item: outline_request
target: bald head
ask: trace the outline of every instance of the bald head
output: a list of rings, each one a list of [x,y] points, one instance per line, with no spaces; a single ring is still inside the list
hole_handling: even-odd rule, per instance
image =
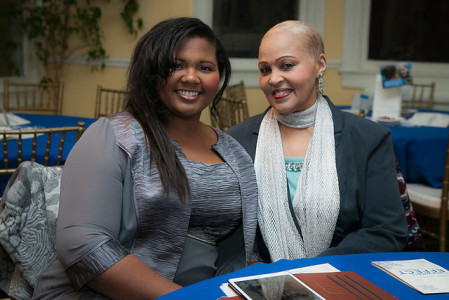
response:
[[[277,24],[267,31],[262,39],[262,41],[268,36],[274,34],[278,32],[289,32],[295,36],[299,38],[303,38],[306,44],[304,47],[314,61],[320,54],[324,54],[324,44],[323,40],[321,36],[316,29],[309,24],[299,21],[293,20],[289,20]]]

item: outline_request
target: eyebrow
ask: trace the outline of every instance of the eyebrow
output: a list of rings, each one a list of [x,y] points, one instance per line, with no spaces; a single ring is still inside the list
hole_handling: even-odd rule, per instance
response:
[[[208,63],[213,65],[216,66],[217,64],[212,61],[205,60],[201,60],[200,63]],[[176,61],[185,62],[185,60],[180,58],[178,58],[175,59]]]
[[[277,61],[287,58],[292,58],[296,59],[296,57],[295,56],[287,55],[285,56],[283,56],[276,59],[275,62],[279,62]],[[259,63],[258,64],[258,65],[265,64],[266,64],[268,63],[263,61]]]

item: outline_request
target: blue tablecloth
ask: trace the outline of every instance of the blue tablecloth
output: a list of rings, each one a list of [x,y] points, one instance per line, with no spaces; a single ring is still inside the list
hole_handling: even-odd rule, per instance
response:
[[[444,294],[424,295],[389,275],[371,264],[372,261],[397,260],[404,260],[424,258],[431,262],[441,266],[446,269],[449,269],[449,253],[419,252],[400,252],[396,253],[381,253],[359,254],[332,256],[293,260],[294,261],[283,260],[270,264],[257,264],[232,273],[217,277],[185,287],[181,289],[159,298],[160,300],[181,299],[216,299],[225,296],[220,287],[221,283],[226,283],[228,279],[233,278],[281,271],[319,264],[328,263],[341,271],[354,271],[360,275],[399,299],[449,299],[449,294]]]
[[[446,151],[449,140],[449,127],[444,128],[423,126],[408,127],[399,125],[390,127],[396,157],[399,163],[406,182],[415,183],[421,183],[429,185],[436,188],[441,188],[444,174],[444,166],[446,159]],[[423,109],[419,109],[418,112],[432,112],[449,114],[449,111],[444,111]]]
[[[441,188],[444,172],[444,166],[446,158],[446,150],[448,145],[449,135],[449,127],[444,128],[421,126],[408,127],[400,125],[398,126],[389,126],[394,146],[395,155],[398,161],[406,182],[427,184],[436,188]],[[420,112],[432,112],[445,113],[449,114],[449,111],[439,111],[435,110],[419,109]],[[339,106],[340,109],[349,109],[349,106]],[[371,111],[366,115],[370,118]]]
[[[449,128],[425,127],[427,126],[414,127],[394,126],[389,128],[391,131],[395,154],[406,182],[421,183],[428,184],[437,188],[441,188],[444,174],[444,165],[446,158],[446,150],[448,145],[449,133]]]
[[[52,115],[30,114],[16,114],[19,116],[31,122],[32,123],[22,126],[44,128],[57,127],[76,126],[79,121],[85,122],[85,129],[97,119],[79,117]],[[61,163],[64,163],[68,155],[76,140],[76,132],[67,132],[65,138],[65,145],[63,150]],[[45,151],[46,139],[48,138],[44,135],[37,138],[38,141],[36,153],[36,162],[43,164],[43,159]],[[10,152],[10,157],[9,166],[17,166],[17,161],[14,161],[14,156],[17,160],[17,140],[8,140],[8,152]],[[49,165],[55,163],[59,145],[59,134],[55,134],[51,145]],[[32,139],[23,139],[23,150],[22,157],[23,161],[29,160],[31,156],[31,147]],[[0,189],[1,195],[11,175],[0,175]],[[3,147],[0,142],[0,166],[3,166]]]

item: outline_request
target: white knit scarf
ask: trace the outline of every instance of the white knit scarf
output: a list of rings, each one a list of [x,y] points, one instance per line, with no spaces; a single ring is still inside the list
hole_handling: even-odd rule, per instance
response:
[[[295,259],[316,256],[329,247],[333,236],[339,211],[340,201],[339,189],[335,157],[335,141],[332,115],[328,103],[322,96],[318,95],[314,130],[312,138],[308,147],[296,192],[293,199],[294,212],[302,232],[302,239],[296,227],[289,208],[285,165],[280,130],[273,108],[266,114],[261,124],[257,144],[255,159],[255,167],[258,186],[259,198],[258,220],[264,240],[269,250],[272,261],[276,261],[280,259]]]

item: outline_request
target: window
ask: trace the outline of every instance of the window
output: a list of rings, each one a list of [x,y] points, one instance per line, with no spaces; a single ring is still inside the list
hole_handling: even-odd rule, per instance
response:
[[[0,77],[13,76],[23,74],[23,54],[22,42],[20,38],[20,34],[16,25],[15,27],[14,20],[9,16],[11,15],[9,11],[10,7],[10,0],[0,2],[0,28],[3,34],[3,38],[0,41],[0,55],[3,59],[0,60]]]
[[[2,39],[0,39],[1,46],[0,47],[0,99],[2,102],[3,90],[3,81],[7,79],[17,82],[37,82],[39,79],[39,75],[42,71],[42,66],[34,54],[33,46],[25,36],[21,35],[9,16],[8,5],[16,0],[2,0],[0,3],[0,30],[2,33]]]
[[[373,59],[428,62],[449,62],[449,20],[447,16],[449,13],[449,1],[445,0],[420,1],[400,0],[392,1],[386,0],[377,0],[371,3],[370,25],[369,38],[368,58]]]
[[[254,58],[258,56],[258,47],[261,39],[267,30],[276,24],[285,20],[297,20],[299,17],[298,1],[293,0],[279,0],[275,1],[269,0],[250,0],[246,1],[236,0],[230,0],[226,1],[220,0],[214,0],[213,11],[213,29],[223,44],[227,52],[230,57],[235,57]]]
[[[372,59],[368,58],[369,46],[370,22],[371,10],[371,3],[378,5],[378,1],[364,0],[345,0],[345,12],[343,46],[342,58],[340,70],[343,87],[350,88],[362,88],[366,94],[374,94],[375,81],[375,77],[379,72],[380,65],[390,64],[392,60],[378,59]],[[444,102],[448,103],[447,96],[449,93],[449,63],[432,63],[420,61],[412,61],[413,69],[414,81],[418,83],[423,83],[436,82],[435,107],[444,109],[444,106],[440,107],[439,103]],[[441,37],[436,39],[440,47],[447,42],[447,37]],[[422,1],[410,0],[404,2],[407,7],[418,2],[434,2],[432,1]],[[391,5],[392,1],[385,1],[386,5]],[[418,38],[414,36],[410,38],[413,42]],[[376,41],[379,43],[386,43],[383,41]]]
[[[257,65],[257,52],[261,37],[266,30],[279,21],[285,20],[285,16],[293,17],[309,23],[315,27],[322,36],[324,32],[325,0],[284,0],[280,1],[266,0],[250,0],[246,1],[238,0],[193,0],[193,15],[202,20],[216,31],[218,36],[223,35],[221,39],[231,53],[232,76],[231,83],[237,83],[244,79],[245,87],[258,88],[259,71]],[[285,8],[285,4],[294,9],[288,12],[282,12],[282,16],[276,16],[276,19],[270,20],[266,13],[272,10],[277,12]],[[245,46],[239,45],[233,42],[231,37],[235,37],[239,41],[244,41]],[[254,24],[253,28],[246,28],[246,22],[250,21]],[[261,4],[265,4],[276,8],[263,9]],[[222,10],[226,7],[230,10],[226,13]],[[263,32],[261,33],[255,33],[255,29]]]

